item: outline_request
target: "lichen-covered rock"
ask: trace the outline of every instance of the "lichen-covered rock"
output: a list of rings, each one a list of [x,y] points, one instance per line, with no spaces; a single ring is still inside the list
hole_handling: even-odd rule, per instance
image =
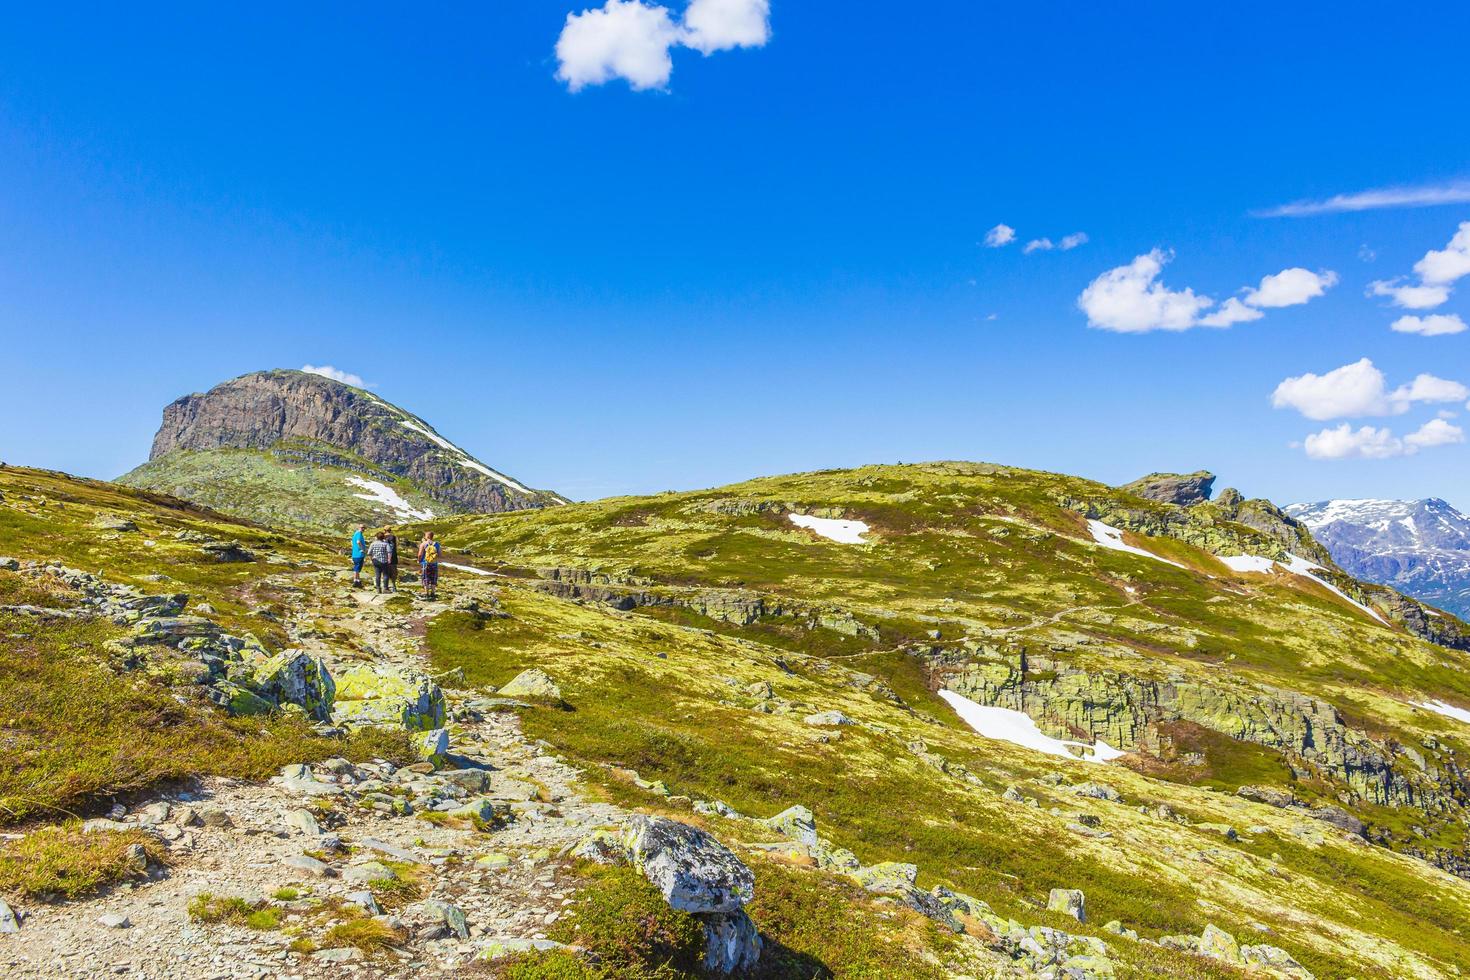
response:
[[[1243,963],[1240,946],[1231,934],[1209,923],[1199,938],[1197,948],[1200,955],[1234,964]]]
[[[507,957],[521,955],[532,952],[548,952],[560,950],[571,950],[575,948],[555,941],[543,939],[527,939],[516,937],[498,937],[484,940],[475,958],[486,961],[496,961]]]
[[[551,677],[539,668],[531,668],[520,673],[497,692],[500,696],[526,698],[549,701],[559,701],[563,698],[561,690]]]
[[[1057,912],[1070,916],[1080,922],[1086,923],[1085,898],[1083,891],[1076,889],[1067,889],[1055,888],[1050,890],[1047,907],[1049,911]]]
[[[331,715],[334,724],[400,726],[410,731],[427,731],[443,727],[446,719],[445,699],[442,690],[425,674],[379,667],[354,667],[341,671],[336,678],[336,695]]]
[[[625,825],[622,840],[631,862],[662,894],[672,908],[693,913],[733,913],[753,897],[754,875],[730,850],[710,835],[694,827],[664,818],[640,815],[634,817]]]
[[[1208,471],[1199,471],[1191,474],[1154,473],[1124,485],[1120,489],[1157,502],[1188,506],[1209,500],[1216,476]]]
[[[321,661],[299,650],[285,650],[255,668],[251,681],[251,688],[260,696],[273,700],[279,705],[293,704],[301,707],[309,717],[315,720],[326,720],[330,717],[336,688],[328,669]]]
[[[902,894],[912,888],[917,877],[917,868],[914,864],[895,862],[882,862],[874,865],[861,867],[851,872],[850,876],[866,890],[881,894]]]
[[[1278,975],[1296,980],[1314,980],[1314,975],[1285,950],[1271,945],[1242,945],[1240,949],[1241,957],[1245,963],[1263,967],[1273,971]]]
[[[697,917],[705,927],[706,949],[703,965],[706,971],[716,974],[731,974],[752,969],[759,960],[762,948],[762,940],[755,924],[742,908],[733,912],[701,914]]]
[[[822,727],[831,726],[847,726],[857,724],[854,720],[838,710],[829,710],[808,715],[804,720],[807,725]]]
[[[759,821],[762,825],[811,847],[815,847],[818,842],[814,813],[803,805],[794,805],[772,817]]]

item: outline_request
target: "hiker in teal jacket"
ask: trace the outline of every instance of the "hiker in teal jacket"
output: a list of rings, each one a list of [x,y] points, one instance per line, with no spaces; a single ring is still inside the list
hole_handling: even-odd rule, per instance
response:
[[[362,587],[361,572],[366,554],[365,525],[359,524],[351,540],[351,554],[354,578],[353,583],[354,587]]]

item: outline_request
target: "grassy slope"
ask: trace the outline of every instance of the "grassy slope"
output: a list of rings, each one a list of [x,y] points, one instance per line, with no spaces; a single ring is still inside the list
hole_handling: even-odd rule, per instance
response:
[[[144,464],[118,479],[123,485],[168,493],[226,513],[238,514],[272,526],[311,530],[344,529],[360,522],[371,526],[400,523],[401,519],[393,510],[357,495],[368,491],[347,481],[354,476],[378,482],[397,492],[411,507],[439,514],[448,510],[442,502],[430,500],[409,481],[398,478],[363,460],[356,469],[315,465],[257,450],[218,449],[202,452],[176,452]],[[339,449],[331,453],[346,457]]]
[[[200,774],[265,777],[287,763],[344,753],[364,757],[402,748],[370,735],[348,743],[316,737],[307,724],[288,718],[229,719],[202,701],[191,686],[170,687],[164,679],[115,672],[108,663],[102,644],[122,631],[106,623],[63,624],[0,611],[0,805],[0,824],[93,812],[116,795],[139,791],[164,780]],[[23,560],[56,561],[149,591],[190,593],[194,604],[209,602],[218,612],[212,617],[233,633],[253,633],[273,650],[286,643],[278,626],[258,613],[270,610],[275,594],[262,580],[296,565],[340,562],[316,541],[289,538],[143,492],[47,472],[0,467],[0,538],[5,556]],[[75,601],[67,589],[13,572],[0,571],[0,606],[28,604],[63,607]],[[263,558],[254,563],[220,564],[205,559],[197,546],[174,539],[180,530],[240,541]],[[93,521],[118,515],[136,522],[139,531],[120,533],[98,530]],[[144,576],[167,574],[169,582],[153,583]]]
[[[936,628],[944,639],[1001,632],[1040,643],[1063,631],[1099,640],[1075,651],[1076,662],[1145,673],[1161,669],[1256,680],[1317,694],[1415,743],[1427,734],[1464,751],[1465,728],[1404,703],[1429,696],[1470,703],[1463,657],[1385,628],[1325,590],[1292,576],[1236,576],[1208,555],[1172,540],[1138,542],[1191,567],[1185,570],[1092,546],[1079,517],[1056,501],[1111,492],[1086,481],[1016,470],[952,464],[796,475],[700,493],[674,494],[459,521],[446,534],[449,544],[511,569],[571,566],[671,583],[736,587],[838,606],[889,630],[866,650],[845,638],[824,646],[772,627],[742,629],[683,613],[654,616],[567,603],[513,584],[503,599],[514,618],[482,624],[450,615],[433,625],[429,642],[442,667],[463,667],[471,683],[495,686],[535,663],[561,679],[575,711],[532,710],[526,726],[583,761],[629,766],[691,796],[723,799],[744,812],[766,816],[798,801],[813,807],[825,832],[864,858],[914,861],[925,885],[948,882],[1027,922],[1053,922],[1038,907],[1051,887],[1083,887],[1092,923],[1116,918],[1148,935],[1198,931],[1211,921],[1245,940],[1282,944],[1321,976],[1427,976],[1470,967],[1470,950],[1458,932],[1470,908],[1468,886],[1419,862],[1344,838],[1319,823],[1213,791],[1284,772],[1270,753],[1181,730],[1180,746],[1209,758],[1215,770],[1176,781],[1042,757],[968,734],[895,644],[919,629]],[[872,545],[839,546],[791,526],[780,513],[750,512],[762,500],[868,521]],[[1033,780],[1055,770],[1075,780],[1106,778],[1131,806],[1082,801]],[[1140,813],[1131,805],[1161,802],[1192,818],[1254,829],[1238,842]],[[799,719],[809,710],[839,709],[869,724],[824,744]],[[927,767],[906,747],[915,738],[980,779],[977,787]],[[767,679],[796,713],[763,715],[742,687]],[[879,676],[908,701],[912,714],[864,689],[848,668]],[[1087,840],[1064,829],[1078,811],[1097,814],[1113,837]],[[1114,946],[1145,972],[1161,953],[1117,940]],[[1001,801],[997,793],[1013,782],[1044,804],[1040,810]],[[609,775],[609,792],[649,799]],[[721,832],[749,835],[748,825],[731,824]]]

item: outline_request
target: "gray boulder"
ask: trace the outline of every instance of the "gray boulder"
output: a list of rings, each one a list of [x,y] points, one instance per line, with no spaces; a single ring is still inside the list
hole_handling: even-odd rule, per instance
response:
[[[734,913],[753,897],[754,874],[729,849],[704,831],[666,818],[638,815],[625,824],[622,840],[631,862],[662,894],[672,908],[692,913]]]
[[[732,974],[754,968],[760,958],[762,943],[757,927],[744,910],[740,909],[734,912],[705,914],[698,916],[705,928],[706,951],[703,965],[706,971],[716,974]]]

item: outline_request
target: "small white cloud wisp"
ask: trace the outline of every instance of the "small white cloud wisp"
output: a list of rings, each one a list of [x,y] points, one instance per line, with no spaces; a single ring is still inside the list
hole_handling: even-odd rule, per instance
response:
[[[306,364],[300,369],[305,373],[318,375],[356,387],[363,388],[371,387],[361,376],[342,370],[330,365],[318,365]]]

